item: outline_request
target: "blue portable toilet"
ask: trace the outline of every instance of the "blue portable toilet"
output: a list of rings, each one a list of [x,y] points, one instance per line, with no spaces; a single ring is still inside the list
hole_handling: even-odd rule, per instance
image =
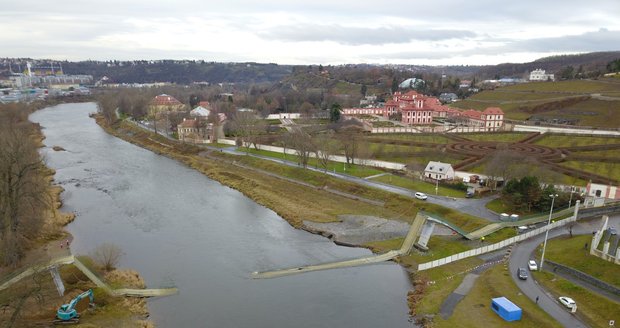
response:
[[[492,298],[491,308],[502,318],[507,321],[516,321],[521,319],[522,314],[522,310],[508,299],[504,297]]]

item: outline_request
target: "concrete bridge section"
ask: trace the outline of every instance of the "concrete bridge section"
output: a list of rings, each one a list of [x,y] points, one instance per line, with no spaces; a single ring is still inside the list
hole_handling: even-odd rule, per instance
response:
[[[273,278],[290,275],[308,272],[340,268],[351,267],[387,261],[403,255],[407,255],[420,235],[427,219],[426,215],[418,214],[414,220],[399,250],[395,250],[389,251],[383,254],[369,256],[356,259],[313,265],[297,267],[273,271],[259,272],[252,272],[252,278],[257,279],[262,279]]]
[[[177,288],[153,289],[112,289],[109,285],[104,282],[73,255],[54,259],[44,265],[32,266],[0,285],[0,291],[5,289],[25,278],[35,273],[49,270],[59,265],[72,264],[81,271],[94,283],[99,287],[105,290],[109,294],[113,296],[151,297],[172,295],[178,293]]]

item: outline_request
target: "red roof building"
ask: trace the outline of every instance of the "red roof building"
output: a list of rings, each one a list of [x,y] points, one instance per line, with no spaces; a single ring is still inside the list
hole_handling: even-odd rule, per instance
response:
[[[166,94],[162,94],[155,97],[150,101],[148,106],[150,115],[156,115],[162,112],[182,111],[185,109],[185,105],[172,96]]]

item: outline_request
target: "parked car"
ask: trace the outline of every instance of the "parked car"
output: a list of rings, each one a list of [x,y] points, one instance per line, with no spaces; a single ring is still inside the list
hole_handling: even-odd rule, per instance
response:
[[[420,192],[416,192],[415,194],[415,198],[422,200],[426,200],[428,198],[426,194]]]
[[[570,297],[561,296],[559,299],[560,303],[570,309],[571,309],[576,305],[575,301],[571,298]]]
[[[466,194],[466,198],[473,198],[474,196],[474,192],[470,191],[469,190]]]
[[[517,275],[519,279],[523,280],[527,280],[528,276],[527,272],[525,268],[518,268]]]
[[[617,235],[617,230],[613,227],[609,227],[609,233],[612,235]]]
[[[528,263],[528,267],[530,271],[534,271],[538,270],[537,264],[535,260],[530,260]]]

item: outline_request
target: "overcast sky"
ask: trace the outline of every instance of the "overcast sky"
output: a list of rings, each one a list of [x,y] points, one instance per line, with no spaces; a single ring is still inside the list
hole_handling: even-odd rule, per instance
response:
[[[288,64],[319,64],[374,63],[449,65],[456,64],[496,64],[506,62],[526,62],[545,56],[557,54],[620,50],[620,0],[520,0],[514,1],[486,0],[378,1],[356,0],[263,0],[259,1],[239,0],[76,0],[0,0],[0,57],[26,57],[65,60],[199,59],[222,62],[253,62]]]

